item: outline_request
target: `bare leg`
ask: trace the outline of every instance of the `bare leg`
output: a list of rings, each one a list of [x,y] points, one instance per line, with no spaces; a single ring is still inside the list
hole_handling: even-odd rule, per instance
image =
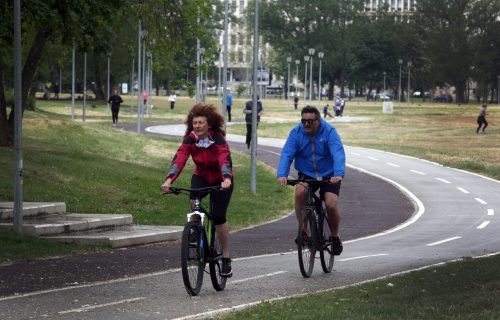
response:
[[[300,224],[301,218],[301,213],[306,203],[307,197],[307,188],[301,184],[297,184],[295,188],[295,212],[298,223]]]
[[[339,232],[340,217],[340,213],[337,205],[338,203],[338,196],[335,194],[330,192],[326,192],[325,195],[325,202],[328,219],[330,223],[330,225],[332,236],[338,236]]]
[[[216,234],[221,244],[223,253],[223,257],[230,257],[229,251],[228,240],[229,229],[227,221],[226,223],[220,225],[216,225]]]

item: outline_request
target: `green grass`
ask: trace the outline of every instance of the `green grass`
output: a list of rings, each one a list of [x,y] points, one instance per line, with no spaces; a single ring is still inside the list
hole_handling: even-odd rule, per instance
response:
[[[497,304],[500,299],[500,274],[497,269],[500,262],[500,254],[486,259],[467,259],[463,261],[451,263],[384,279],[361,285],[352,286],[348,288],[308,295],[304,297],[292,298],[274,302],[262,302],[257,306],[232,314],[218,317],[225,320],[244,319],[289,319],[340,319],[349,320],[368,319],[372,320],[403,319],[421,320],[434,319],[447,319],[451,320],[460,319],[469,320],[484,319],[500,319],[500,309]]]

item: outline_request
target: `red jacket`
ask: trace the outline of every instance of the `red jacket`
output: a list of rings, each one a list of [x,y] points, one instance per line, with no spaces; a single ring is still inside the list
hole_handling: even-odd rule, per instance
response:
[[[190,155],[195,165],[194,174],[198,175],[205,179],[210,184],[216,184],[222,182],[225,177],[233,177],[232,163],[230,150],[224,136],[221,132],[215,132],[210,130],[208,134],[208,141],[205,141],[205,146],[192,131],[185,136],[172,161],[167,177],[175,181],[182,171]]]

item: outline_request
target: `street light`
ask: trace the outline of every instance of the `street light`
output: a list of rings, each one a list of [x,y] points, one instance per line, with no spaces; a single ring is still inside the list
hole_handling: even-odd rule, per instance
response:
[[[411,72],[410,74],[412,63],[411,61],[408,61],[407,65],[408,69],[408,88],[407,92],[408,98],[408,102],[407,104],[409,107],[410,103],[410,80]]]
[[[313,48],[309,48],[309,53],[311,61],[310,64],[310,81],[309,85],[310,85],[309,100],[310,106],[312,103],[313,87],[312,74],[313,58],[315,51],[315,49]]]
[[[401,83],[401,73],[403,60],[401,59],[398,60],[399,66],[399,85],[398,92],[399,106],[401,103],[401,92],[402,88]]]
[[[198,94],[200,101],[204,101],[203,90],[203,73],[202,66],[204,62],[203,60],[204,56],[205,48],[201,47],[199,50],[200,58],[200,65],[198,66],[199,70],[198,74],[199,78],[199,83]]]
[[[299,94],[298,93],[298,81],[299,77],[298,72],[298,65],[300,64],[300,60],[296,59],[298,60],[295,60],[296,68],[296,76],[295,91],[295,95]]]
[[[384,96],[386,93],[386,73],[384,70],[383,75],[383,86]]]
[[[288,68],[287,85],[287,103],[289,109],[290,107],[289,101],[290,89],[290,63],[292,62],[292,58],[291,57],[287,57],[286,62],[287,60]]]
[[[304,101],[306,101],[307,95],[307,65],[309,60],[309,56],[304,56],[305,66],[305,73],[304,90]]]
[[[319,90],[319,101],[318,106],[320,107],[321,102],[322,98],[322,88],[321,84],[322,68],[322,60],[324,56],[324,53],[322,52],[318,52],[318,58],[320,59],[319,70],[319,82],[318,86]]]

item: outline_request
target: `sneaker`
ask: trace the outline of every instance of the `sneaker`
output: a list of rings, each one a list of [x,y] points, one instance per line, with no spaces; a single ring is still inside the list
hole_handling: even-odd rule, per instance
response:
[[[303,244],[307,246],[308,245],[310,245],[310,241],[311,241],[310,237],[308,236],[306,232],[302,232],[302,240]],[[298,239],[296,236],[295,240],[294,240],[296,245],[298,245]]]
[[[333,255],[339,255],[341,254],[343,250],[343,246],[341,241],[339,237],[337,236],[333,236],[329,238],[333,245],[332,251]]]
[[[220,275],[223,277],[231,277],[232,275],[231,259],[223,257],[222,260],[222,266]]]

